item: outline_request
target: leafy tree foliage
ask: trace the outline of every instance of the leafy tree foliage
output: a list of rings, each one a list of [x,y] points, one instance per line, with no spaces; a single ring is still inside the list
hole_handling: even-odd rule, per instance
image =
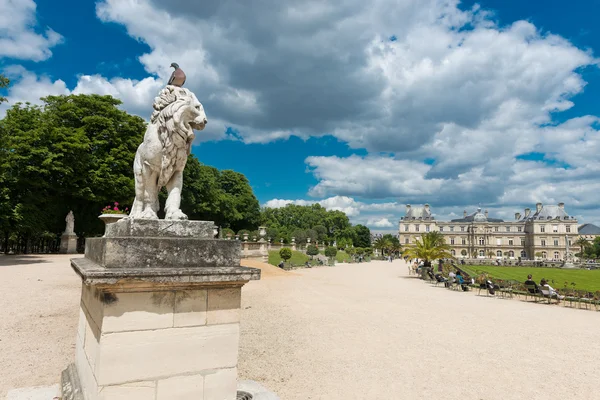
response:
[[[353,242],[354,245],[359,247],[366,248],[371,246],[371,234],[370,230],[366,226],[358,224],[353,227],[355,234],[355,239]]]
[[[306,254],[312,257],[311,258],[312,260],[313,256],[320,254],[319,253],[319,250],[317,246],[312,244],[310,245],[308,245],[306,249]]]
[[[292,256],[292,250],[289,248],[285,248],[285,247],[280,249],[279,254],[282,260],[283,259],[285,261],[289,260]]]
[[[431,266],[431,261],[444,258],[453,258],[450,252],[450,246],[445,243],[444,238],[439,235],[435,235],[440,232],[430,232],[421,235],[421,239],[416,240],[415,245],[406,248],[403,254],[411,258],[417,258],[423,260],[426,266]]]
[[[326,248],[324,252],[326,257],[327,257],[330,259],[334,259],[336,256],[338,251],[335,247],[331,246],[330,246]]]
[[[386,234],[381,237],[377,239],[373,245],[373,247],[377,249],[382,251],[382,254],[386,254],[389,255],[399,253],[401,250],[401,246],[399,242],[398,238],[390,234]]]

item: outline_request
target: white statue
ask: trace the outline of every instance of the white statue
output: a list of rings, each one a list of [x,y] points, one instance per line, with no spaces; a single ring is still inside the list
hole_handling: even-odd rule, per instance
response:
[[[129,218],[158,219],[157,213],[159,208],[158,192],[165,185],[169,194],[165,206],[165,219],[173,219],[182,220],[188,218],[180,209],[182,185],[182,176],[195,134],[193,130],[202,130],[208,122],[202,105],[190,90],[168,84],[155,99],[150,123],[146,131],[143,142],[138,148],[134,159],[135,192],[136,196],[130,213]]]
[[[66,229],[65,227],[64,235],[74,235],[74,216],[72,211],[70,211],[67,215],[65,219],[66,223]]]

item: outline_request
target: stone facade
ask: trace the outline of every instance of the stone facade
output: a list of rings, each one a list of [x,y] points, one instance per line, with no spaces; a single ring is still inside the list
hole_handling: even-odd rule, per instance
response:
[[[414,207],[407,205],[406,213],[399,223],[399,239],[402,246],[409,246],[419,239],[421,234],[433,231],[441,231],[454,256],[460,258],[544,259],[561,260],[567,259],[567,241],[570,248],[578,239],[578,229],[577,220],[565,212],[564,203],[545,206],[541,203],[537,203],[534,213],[530,208],[526,208],[523,214],[516,212],[514,220],[510,221],[490,217],[487,210],[483,211],[479,208],[475,213],[469,214],[465,210],[462,218],[449,221],[438,221],[432,216],[430,207],[427,203],[422,207]],[[569,249],[570,256],[579,249]]]

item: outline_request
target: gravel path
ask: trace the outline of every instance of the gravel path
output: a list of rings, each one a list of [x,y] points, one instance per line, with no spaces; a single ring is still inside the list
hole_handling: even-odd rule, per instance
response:
[[[598,399],[596,380],[600,372],[600,313],[589,311],[491,298],[437,288],[407,276],[407,268],[402,261],[295,270],[293,275],[265,274],[265,279],[244,286],[239,378],[257,380],[276,392],[285,400],[326,399],[456,399],[491,400],[556,398],[561,399]],[[68,256],[33,257],[0,257],[0,279],[4,290],[0,300],[0,400],[10,388],[55,384],[63,367],[72,361],[80,283],[68,264]]]

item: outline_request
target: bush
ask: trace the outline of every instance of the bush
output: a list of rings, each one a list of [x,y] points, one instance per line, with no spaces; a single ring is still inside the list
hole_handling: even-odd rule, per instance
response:
[[[312,257],[320,253],[316,245],[311,245],[313,244],[309,245],[308,245],[306,249],[306,254]]]
[[[335,257],[336,257],[338,250],[334,247],[330,246],[325,249],[325,256],[331,259]]]
[[[284,248],[281,248],[279,252],[280,257],[285,261],[289,260],[292,256],[292,250],[289,248]]]

